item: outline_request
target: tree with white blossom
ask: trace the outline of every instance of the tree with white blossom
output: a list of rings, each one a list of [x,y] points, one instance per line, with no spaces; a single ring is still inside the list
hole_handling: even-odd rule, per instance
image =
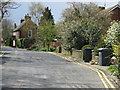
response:
[[[116,43],[120,42],[120,21],[113,21],[111,24],[110,28],[108,29],[106,37],[104,41],[107,46],[111,46],[113,44],[118,44]]]

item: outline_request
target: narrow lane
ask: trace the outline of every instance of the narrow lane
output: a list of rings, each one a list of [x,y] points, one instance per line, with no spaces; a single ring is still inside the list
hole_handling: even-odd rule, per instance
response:
[[[93,71],[87,68],[83,67],[79,65],[73,64],[73,63],[66,60],[62,59],[61,58],[47,53],[41,52],[30,51],[18,49],[14,49],[10,48],[6,47],[8,48],[3,48],[7,54],[4,55],[2,59],[2,83],[3,88],[104,88],[104,86],[96,72]]]

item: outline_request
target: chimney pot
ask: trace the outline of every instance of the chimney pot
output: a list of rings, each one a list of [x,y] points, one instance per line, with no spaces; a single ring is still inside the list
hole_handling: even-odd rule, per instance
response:
[[[14,28],[18,27],[17,26],[15,22],[14,24]]]
[[[21,21],[21,24],[24,20],[25,19],[21,19],[20,23]]]
[[[31,18],[28,13],[26,16],[25,14],[25,20],[31,19]]]

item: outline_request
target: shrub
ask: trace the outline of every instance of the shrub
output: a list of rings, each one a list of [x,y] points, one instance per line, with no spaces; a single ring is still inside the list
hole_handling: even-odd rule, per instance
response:
[[[112,72],[113,75],[116,76],[120,76],[120,74],[118,70],[118,65],[110,65],[108,68],[109,71]]]
[[[17,39],[16,42],[16,46],[20,48],[21,48],[22,44],[20,39]]]
[[[50,47],[50,52],[52,52],[56,51],[56,48],[52,47]]]
[[[90,45],[86,45],[82,47],[82,51],[83,51],[87,48],[89,47],[90,48],[94,48]]]
[[[22,38],[20,39],[21,43],[21,48],[29,48],[35,43],[35,39],[31,38]]]
[[[98,56],[98,51],[99,53],[98,49],[101,48],[108,48],[104,42],[100,42],[97,44],[98,45],[94,47],[94,51],[96,56]]]
[[[113,21],[111,24],[111,25],[107,32],[106,39],[105,37],[104,41],[107,46],[111,46],[113,44],[117,44],[120,39],[120,30],[119,32],[120,28],[120,21]]]
[[[5,44],[8,46],[12,46],[13,44],[13,37],[11,36],[10,35],[7,39]]]
[[[41,48],[40,51],[48,51],[48,48]]]
[[[115,75],[120,77],[120,59],[119,61],[120,55],[120,43],[117,44],[119,45],[112,45],[113,51],[113,56],[114,54],[116,56],[116,60],[115,65],[117,69],[116,70],[114,74],[115,74]]]
[[[21,48],[25,48],[25,39],[27,38],[23,38],[19,39],[21,40]]]
[[[97,46],[95,47],[94,48],[95,56],[98,56],[99,54],[99,50],[98,52],[99,47]]]
[[[33,50],[38,51],[39,50],[39,46],[35,45],[33,45],[29,48],[27,49],[29,50]]]

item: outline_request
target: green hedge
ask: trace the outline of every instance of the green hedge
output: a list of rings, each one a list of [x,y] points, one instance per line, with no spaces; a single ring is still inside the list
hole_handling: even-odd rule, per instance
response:
[[[13,37],[11,36],[9,36],[6,41],[5,45],[8,46],[13,46]]]
[[[48,51],[48,48],[41,48],[40,51]]]
[[[51,46],[49,51],[48,48],[40,48],[40,47],[36,45],[32,45],[32,46],[28,48],[28,50],[39,51],[48,51],[53,52],[57,49],[53,47],[52,48]]]
[[[35,42],[35,39],[30,38],[26,38],[25,40],[24,38],[24,47],[27,48],[31,47]]]
[[[22,48],[28,48],[32,46],[35,42],[35,39],[29,38],[19,38],[21,39],[17,39],[16,42],[17,47]]]
[[[20,39],[17,39],[16,42],[16,46],[20,48],[21,48],[22,44]]]
[[[32,45],[32,46],[28,48],[28,50],[32,50],[37,51],[41,48],[40,47],[36,45]]]
[[[88,47],[93,49],[94,48],[90,45],[86,45],[82,47],[82,51],[84,51],[87,47],[88,49]]]
[[[56,48],[52,47],[51,46],[49,51],[52,52],[56,51]]]

